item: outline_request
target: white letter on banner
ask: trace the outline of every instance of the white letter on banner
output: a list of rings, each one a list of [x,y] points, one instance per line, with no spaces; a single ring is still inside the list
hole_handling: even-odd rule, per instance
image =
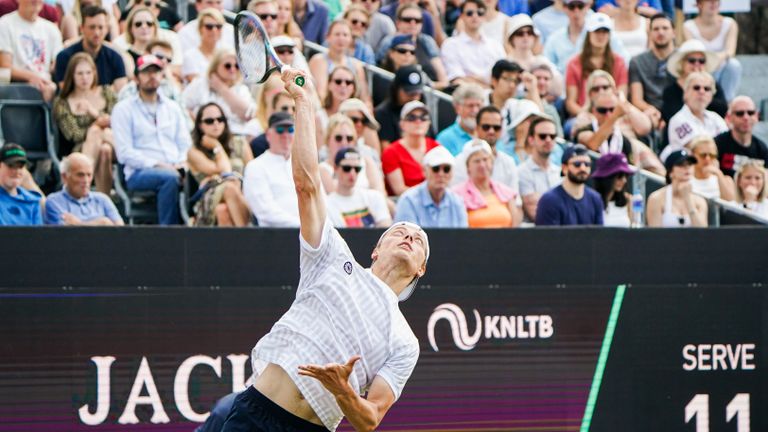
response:
[[[242,354],[231,354],[226,357],[230,362],[232,366],[232,391],[237,392],[242,391],[245,387],[245,365],[250,356]]]
[[[197,413],[192,409],[189,399],[188,389],[189,379],[193,369],[198,365],[206,365],[212,368],[218,377],[221,378],[221,357],[212,358],[204,355],[197,355],[188,358],[180,365],[177,371],[174,382],[174,396],[178,410],[187,419],[194,422],[204,422],[209,415],[209,412]]]
[[[170,420],[165,411],[163,406],[149,366],[146,357],[142,357],[141,363],[124,411],[118,420],[118,424],[134,424],[139,423],[139,419],[135,416],[135,411],[137,404],[152,405],[154,412],[150,420],[153,423],[169,423]],[[148,396],[140,396],[142,390],[146,385]]]
[[[97,399],[96,412],[93,414],[90,413],[87,404],[80,407],[78,411],[80,420],[85,424],[91,426],[98,425],[105,421],[109,412],[110,404],[110,371],[111,365],[117,358],[110,356],[95,356],[90,358],[96,366],[97,374],[96,386],[97,390]]]

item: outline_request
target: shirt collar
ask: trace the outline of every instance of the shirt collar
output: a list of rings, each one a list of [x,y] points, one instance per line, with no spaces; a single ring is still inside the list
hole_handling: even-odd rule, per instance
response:
[[[78,204],[83,204],[87,202],[91,199],[91,194],[89,193],[85,196],[82,198],[78,199],[72,196],[68,191],[66,187],[65,186],[62,190],[63,195],[69,200],[74,202]]]
[[[427,181],[425,179],[423,186],[418,191],[422,204],[425,208],[434,207],[438,207],[445,201],[448,190],[446,189],[445,193],[442,198],[440,202],[436,204],[433,199],[430,193],[427,185]]]

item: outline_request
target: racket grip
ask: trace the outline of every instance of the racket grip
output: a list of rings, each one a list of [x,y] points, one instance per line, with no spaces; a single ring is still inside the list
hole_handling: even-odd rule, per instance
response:
[[[302,76],[297,76],[294,80],[295,84],[299,86],[299,87],[303,87],[305,83],[305,78]],[[287,65],[282,65],[280,72],[283,73],[289,66]]]

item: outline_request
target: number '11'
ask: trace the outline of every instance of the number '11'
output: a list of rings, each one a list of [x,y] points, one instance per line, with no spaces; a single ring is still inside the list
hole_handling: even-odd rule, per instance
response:
[[[729,422],[736,416],[737,432],[750,432],[750,395],[747,393],[739,393],[726,405],[726,421]],[[709,432],[709,394],[696,394],[685,407],[685,423],[689,423],[693,417],[696,417],[696,432]]]

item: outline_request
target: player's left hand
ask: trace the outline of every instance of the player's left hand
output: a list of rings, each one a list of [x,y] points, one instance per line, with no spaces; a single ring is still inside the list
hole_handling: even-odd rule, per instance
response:
[[[321,382],[326,389],[335,395],[340,395],[348,391],[350,387],[348,381],[354,367],[355,363],[361,359],[360,355],[355,355],[348,360],[346,364],[329,363],[324,366],[312,364],[304,365],[300,364],[298,374],[314,378]]]

